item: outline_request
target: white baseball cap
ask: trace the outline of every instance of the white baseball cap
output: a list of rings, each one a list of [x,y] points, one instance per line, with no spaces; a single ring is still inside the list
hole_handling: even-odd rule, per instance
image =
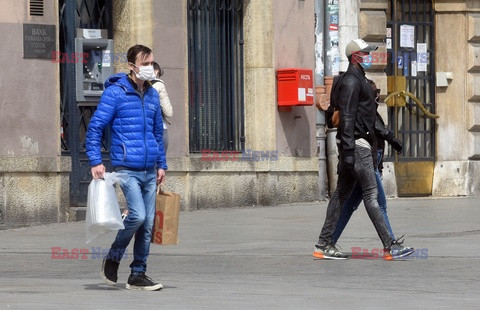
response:
[[[376,50],[379,46],[369,45],[362,39],[357,39],[350,41],[347,45],[345,51],[347,58],[356,52],[368,52]]]

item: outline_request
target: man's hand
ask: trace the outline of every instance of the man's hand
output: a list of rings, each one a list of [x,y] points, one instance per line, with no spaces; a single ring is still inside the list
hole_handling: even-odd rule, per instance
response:
[[[165,170],[163,169],[158,169],[157,172],[157,185],[160,185],[164,183],[165,181]]]
[[[91,172],[93,179],[102,179],[104,175],[105,171],[105,166],[102,164],[98,164],[100,165],[92,166],[91,168]]]
[[[403,147],[402,142],[393,135],[393,133],[389,133],[386,138],[387,138],[388,143],[394,148],[396,152],[401,153],[403,149]]]
[[[396,138],[394,138],[390,141],[389,142],[395,150],[399,153],[401,153],[403,150],[402,142]]]

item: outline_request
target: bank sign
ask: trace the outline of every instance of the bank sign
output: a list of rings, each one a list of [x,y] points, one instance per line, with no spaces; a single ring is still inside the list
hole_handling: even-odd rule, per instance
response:
[[[31,24],[23,24],[23,35],[24,57],[25,58],[51,59],[53,50],[55,52],[56,42],[56,34],[55,25]]]

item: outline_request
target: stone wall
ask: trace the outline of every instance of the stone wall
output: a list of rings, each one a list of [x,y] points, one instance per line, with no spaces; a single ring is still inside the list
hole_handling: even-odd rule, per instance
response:
[[[436,60],[435,64],[437,72],[452,72],[453,78],[446,87],[437,87],[436,95],[437,105],[437,112],[440,116],[437,122],[437,161],[435,165],[433,192],[433,196],[463,196],[480,195],[480,179],[474,174],[480,170],[480,90],[478,86],[480,80],[480,63],[478,59],[480,52],[480,3],[476,1],[453,1],[441,0],[435,2],[436,19],[435,20]]]
[[[8,228],[67,221],[69,217],[69,174],[71,167],[70,158],[66,157],[58,158],[48,158],[28,157],[6,158],[4,157],[0,159],[0,228]]]
[[[318,190],[317,186],[318,174],[318,163],[316,159],[304,158],[281,158],[277,161],[266,161],[250,162],[246,161],[224,162],[210,162],[202,161],[200,157],[193,157],[186,158],[169,158],[169,164],[171,168],[167,173],[167,179],[166,186],[168,190],[180,193],[182,209],[191,210],[214,208],[251,206],[256,205],[271,205],[294,202],[318,200]]]
[[[313,0],[300,1],[246,0],[244,6],[244,95],[245,117],[245,149],[260,151],[279,151],[278,161],[241,162],[227,161],[201,161],[201,155],[189,153],[188,128],[188,63],[186,46],[187,24],[187,1],[144,0],[139,2],[119,1],[114,3],[114,18],[120,19],[114,23],[115,45],[116,50],[125,50],[132,44],[144,42],[148,45],[150,38],[143,36],[143,32],[132,26],[139,22],[146,30],[153,29],[151,41],[156,59],[165,69],[164,79],[175,112],[169,131],[170,144],[167,159],[168,166],[166,188],[181,194],[182,210],[194,210],[206,208],[235,207],[257,205],[270,205],[298,201],[318,201],[318,160],[315,153],[315,107],[297,107],[292,113],[280,115],[276,106],[276,67],[302,67],[314,69],[314,29]],[[151,5],[152,17],[147,16],[141,20],[136,14],[143,5]],[[120,66],[116,70],[125,70]],[[122,198],[119,203],[125,204]]]
[[[59,83],[59,63],[53,63],[50,59],[24,58],[23,45],[23,24],[40,24],[55,25],[58,33],[58,1],[44,0],[44,16],[29,15],[28,1],[13,2],[6,0],[0,0],[0,41],[9,43],[3,45],[0,51],[0,62],[2,69],[0,76],[0,84],[2,88],[2,95],[0,99],[0,228],[6,228],[67,221],[69,209],[69,186],[70,158],[61,157],[60,146],[60,106]],[[56,42],[58,48],[58,35]]]

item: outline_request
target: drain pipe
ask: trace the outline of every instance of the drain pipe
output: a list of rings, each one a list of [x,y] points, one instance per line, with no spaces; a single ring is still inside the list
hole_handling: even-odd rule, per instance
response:
[[[326,147],[325,114],[322,103],[326,102],[326,90],[324,84],[324,23],[325,9],[324,0],[315,0],[315,71],[314,75],[317,111],[316,114],[316,138],[318,158],[318,180],[319,200],[325,200],[328,196],[328,185],[326,153]]]
[[[326,88],[326,93],[329,99],[334,76],[339,74],[340,64],[339,37],[338,25],[339,25],[339,0],[334,0],[332,1],[328,1],[329,4],[324,8],[325,15],[324,19],[325,23],[325,62],[324,81]],[[337,128],[332,129],[328,128],[326,132],[327,148],[328,176],[330,198],[332,196],[337,184],[338,175],[337,174],[338,152],[336,144],[336,140]]]

